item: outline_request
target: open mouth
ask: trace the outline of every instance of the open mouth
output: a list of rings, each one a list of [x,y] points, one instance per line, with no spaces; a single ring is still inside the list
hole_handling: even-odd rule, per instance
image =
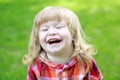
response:
[[[55,39],[57,38],[48,40],[49,45],[50,44],[54,44],[59,43],[63,40],[59,39]]]

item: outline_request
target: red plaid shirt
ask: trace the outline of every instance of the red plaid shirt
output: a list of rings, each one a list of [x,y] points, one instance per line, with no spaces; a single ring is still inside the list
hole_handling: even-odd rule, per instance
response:
[[[60,64],[58,64],[51,62],[44,58],[40,57],[39,58],[34,65],[30,65],[28,68],[27,80],[102,80],[102,76],[100,71],[97,66],[94,60],[93,59],[92,64],[88,73],[86,74],[84,74],[84,68],[82,69],[80,68],[80,64],[76,56],[75,58],[74,58],[70,60],[65,64],[64,65]]]

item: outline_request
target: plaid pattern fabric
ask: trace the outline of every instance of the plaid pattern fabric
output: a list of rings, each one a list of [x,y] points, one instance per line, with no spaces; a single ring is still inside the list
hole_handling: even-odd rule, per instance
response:
[[[37,62],[33,65],[30,65],[28,68],[27,80],[101,80],[102,78],[102,77],[101,73],[96,64],[94,60],[92,62],[92,66],[91,64],[90,71],[87,73],[89,74],[84,74],[84,67],[82,70],[80,67],[80,63],[78,61],[77,57],[74,58],[70,60],[65,64],[64,65],[51,62],[46,59],[45,59],[41,57],[39,57],[38,61],[35,61]]]

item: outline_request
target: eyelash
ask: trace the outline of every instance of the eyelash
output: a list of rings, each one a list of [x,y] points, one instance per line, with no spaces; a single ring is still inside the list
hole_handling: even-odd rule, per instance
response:
[[[49,29],[41,29],[41,31],[47,31]]]
[[[58,26],[55,28],[60,29],[64,27],[65,26]]]
[[[59,25],[61,26],[56,26],[56,29],[60,29],[64,27],[63,25]],[[44,28],[39,31],[47,31],[49,29],[46,28]]]

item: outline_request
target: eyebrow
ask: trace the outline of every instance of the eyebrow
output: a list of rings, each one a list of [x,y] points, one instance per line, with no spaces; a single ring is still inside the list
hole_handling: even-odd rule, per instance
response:
[[[55,26],[59,24],[59,22],[54,22],[56,23],[51,23],[49,24]],[[43,26],[44,27],[49,27],[48,24],[42,24],[41,27]]]

